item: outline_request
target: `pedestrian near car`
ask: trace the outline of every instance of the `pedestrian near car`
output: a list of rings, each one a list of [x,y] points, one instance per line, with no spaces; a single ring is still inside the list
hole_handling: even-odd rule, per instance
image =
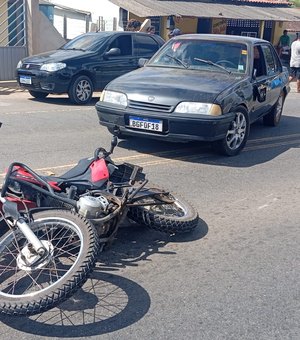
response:
[[[282,35],[280,37],[277,46],[277,50],[280,57],[281,57],[283,52],[288,52],[290,48],[290,38],[287,30],[284,30]]]
[[[297,88],[297,92],[300,93],[300,35],[298,32],[298,39],[293,42],[291,46],[291,50],[290,69],[290,74],[289,81],[291,81],[296,78]]]

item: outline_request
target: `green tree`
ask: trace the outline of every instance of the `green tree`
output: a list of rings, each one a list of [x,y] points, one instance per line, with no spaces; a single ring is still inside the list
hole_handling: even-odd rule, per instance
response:
[[[300,0],[293,0],[291,1],[296,7],[300,7]]]

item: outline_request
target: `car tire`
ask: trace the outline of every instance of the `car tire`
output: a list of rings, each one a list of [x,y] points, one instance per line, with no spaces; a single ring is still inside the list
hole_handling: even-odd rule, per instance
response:
[[[72,103],[79,105],[87,104],[91,99],[93,94],[93,83],[91,79],[87,76],[83,75],[77,77],[72,80],[68,93],[68,95]]]
[[[247,111],[244,107],[240,106],[234,110],[235,114],[235,119],[231,122],[225,137],[222,139],[217,141],[213,144],[216,151],[224,155],[229,156],[234,156],[240,153],[244,147],[247,141],[250,129],[249,116]]]
[[[43,99],[47,97],[50,94],[48,93],[42,92],[29,90],[30,95],[35,98],[39,99]]]
[[[276,103],[270,112],[263,117],[263,124],[266,126],[273,126],[273,127],[278,125],[281,119],[283,108],[284,103],[285,99],[285,95],[282,91]]]

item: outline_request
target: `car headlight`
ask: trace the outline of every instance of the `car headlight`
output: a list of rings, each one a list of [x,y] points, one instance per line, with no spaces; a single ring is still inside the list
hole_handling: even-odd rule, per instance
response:
[[[222,113],[221,107],[218,105],[209,103],[191,102],[180,102],[175,109],[176,114],[177,113],[198,114],[208,115],[217,116],[221,115]]]
[[[103,90],[100,97],[100,101],[112,104],[117,105],[123,108],[126,108],[128,104],[127,100],[127,96],[124,93],[107,90]]]
[[[22,60],[20,60],[17,65],[16,68],[19,69],[21,68],[23,64]]]
[[[40,69],[41,70],[42,70],[50,72],[54,72],[62,69],[66,67],[66,64],[64,63],[46,63],[48,64],[43,64]]]

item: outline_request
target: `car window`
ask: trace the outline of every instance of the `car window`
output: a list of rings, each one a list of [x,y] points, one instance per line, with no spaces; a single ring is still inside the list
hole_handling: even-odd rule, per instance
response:
[[[128,56],[132,55],[132,37],[129,33],[128,35],[122,35],[117,37],[112,41],[108,47],[107,51],[111,49],[112,48],[119,48],[122,56]]]
[[[81,35],[71,40],[60,48],[60,49],[69,50],[78,50],[93,51],[97,51],[101,45],[102,46],[105,43],[108,37],[108,35],[104,33],[104,34],[100,33],[97,33],[93,34],[87,34]]]
[[[245,73],[247,69],[248,59],[248,52],[246,44],[220,41],[196,40],[179,39],[174,41],[170,40],[154,58],[152,58],[148,64],[150,66],[185,67],[189,69],[207,69],[215,71],[220,70],[214,63],[232,72]]]
[[[134,39],[134,54],[138,56],[145,56],[149,55],[152,56],[159,48],[159,46],[157,42],[149,35],[149,36],[141,34],[136,34]]]
[[[273,54],[271,49],[270,46],[264,45],[262,45],[262,50],[265,58],[267,71],[266,69],[267,75],[271,75],[275,74],[279,71],[279,67],[278,62],[276,58],[274,58],[274,54]]]
[[[258,78],[266,75],[266,69],[264,56],[261,46],[258,45],[253,47],[253,71],[254,69],[256,73],[256,77]]]

